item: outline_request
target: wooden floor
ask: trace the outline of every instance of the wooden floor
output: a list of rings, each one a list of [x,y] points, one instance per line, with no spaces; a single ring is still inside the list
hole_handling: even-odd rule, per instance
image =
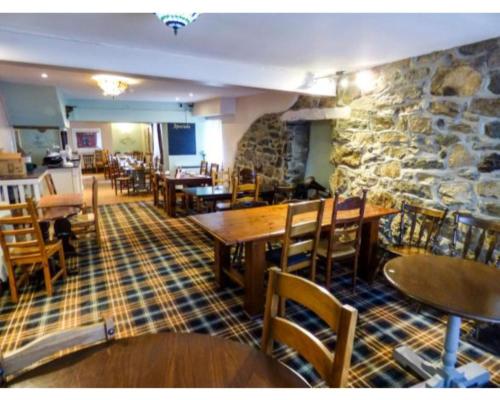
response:
[[[127,195],[125,190],[122,195],[118,190],[118,195],[115,195],[115,190],[111,186],[110,180],[105,180],[103,173],[98,173],[96,174],[87,174],[83,175],[84,193],[84,199],[86,204],[90,205],[92,196],[92,177],[95,176],[98,180],[98,201],[99,205],[107,205],[125,203],[143,201],[152,201],[153,197],[152,194],[142,195]]]

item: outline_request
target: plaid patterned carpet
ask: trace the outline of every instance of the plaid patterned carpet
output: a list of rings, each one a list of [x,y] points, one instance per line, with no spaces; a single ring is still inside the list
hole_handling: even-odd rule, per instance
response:
[[[262,322],[260,318],[250,319],[242,309],[242,290],[235,287],[217,290],[211,270],[213,259],[211,240],[187,219],[169,219],[149,203],[139,203],[101,206],[104,243],[100,251],[91,239],[78,242],[80,256],[69,260],[70,265],[78,264],[81,273],[55,285],[57,293],[50,299],[42,291],[29,286],[24,290],[18,305],[11,303],[8,291],[0,299],[0,349],[4,352],[14,349],[42,335],[55,330],[96,322],[103,313],[114,317],[118,338],[165,330],[205,333],[243,342],[257,347],[260,340]],[[337,273],[332,291],[341,301],[357,308],[360,316],[357,329],[349,384],[354,387],[405,387],[417,383],[417,378],[394,363],[392,351],[396,345],[406,344],[435,360],[439,359],[443,343],[444,323],[439,323],[427,312],[417,313],[414,306],[381,279],[371,287],[361,282],[355,296],[350,292],[350,275]],[[492,372],[491,386],[500,386],[500,359],[462,342],[460,347],[459,364],[475,360]],[[325,325],[311,314],[296,306],[289,306],[286,313],[331,346],[335,339]],[[322,386],[322,382],[308,364],[287,349],[279,346],[274,355],[300,373],[314,386]],[[464,324],[466,331],[471,325]]]

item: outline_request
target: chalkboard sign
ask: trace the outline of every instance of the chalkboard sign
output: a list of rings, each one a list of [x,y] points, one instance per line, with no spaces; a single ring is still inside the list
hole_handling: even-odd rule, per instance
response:
[[[167,123],[168,133],[168,141],[169,155],[196,155],[196,132],[194,123]]]

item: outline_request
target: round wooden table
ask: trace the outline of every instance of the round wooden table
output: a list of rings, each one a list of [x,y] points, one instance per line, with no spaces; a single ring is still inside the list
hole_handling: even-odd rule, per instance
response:
[[[395,349],[394,356],[398,362],[412,370],[426,381],[416,386],[425,387],[463,387],[484,385],[489,379],[489,373],[476,363],[471,363],[456,369],[457,353],[459,342],[461,317],[488,322],[500,322],[500,270],[478,262],[445,256],[423,255],[413,255],[393,259],[384,266],[384,274],[393,285],[406,295],[418,301],[448,314],[448,318],[442,363],[438,365],[431,364],[419,356],[412,350],[405,346]]]
[[[116,340],[75,352],[34,369],[10,382],[8,387],[142,387],[309,387],[304,379],[287,367],[259,350],[248,345],[213,336],[197,334],[166,332]]]

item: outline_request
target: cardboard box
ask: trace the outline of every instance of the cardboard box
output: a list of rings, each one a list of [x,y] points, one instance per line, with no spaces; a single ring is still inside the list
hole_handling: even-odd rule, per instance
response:
[[[0,154],[0,176],[7,177],[23,177],[27,175],[26,165],[20,153],[8,153],[2,151]]]

